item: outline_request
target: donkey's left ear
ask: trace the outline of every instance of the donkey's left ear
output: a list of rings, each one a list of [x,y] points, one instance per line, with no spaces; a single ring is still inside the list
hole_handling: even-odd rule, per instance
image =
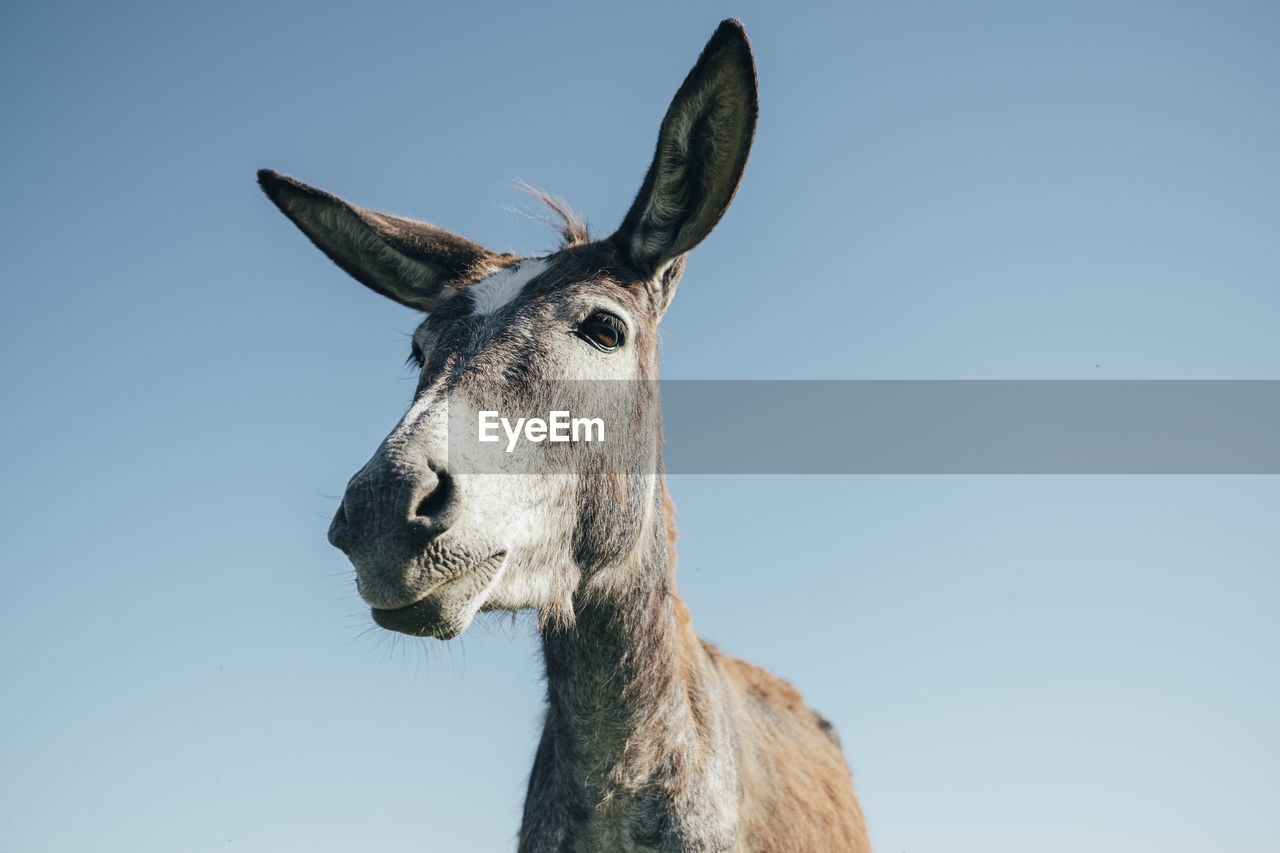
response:
[[[649,280],[656,313],[660,317],[673,294],[684,265],[684,255],[710,233],[728,207],[742,175],[753,138],[759,105],[754,64],[747,36],[739,21],[727,20],[721,23],[675,96],[662,123],[655,155],[641,190],[613,239]]]

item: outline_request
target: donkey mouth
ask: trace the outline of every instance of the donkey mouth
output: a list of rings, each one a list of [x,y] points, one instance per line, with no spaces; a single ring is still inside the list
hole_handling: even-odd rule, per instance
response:
[[[426,595],[414,603],[399,608],[385,608],[371,607],[371,614],[376,624],[384,628],[413,636],[428,636],[443,640],[452,639],[468,627],[496,579],[506,554],[501,552],[474,565],[431,589]]]

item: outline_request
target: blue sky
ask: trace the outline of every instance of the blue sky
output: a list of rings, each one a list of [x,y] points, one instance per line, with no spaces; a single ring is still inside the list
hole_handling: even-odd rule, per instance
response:
[[[665,106],[720,18],[741,17],[756,49],[762,105],[755,147],[733,209],[696,253],[664,326],[664,375],[674,378],[1280,379],[1280,293],[1280,15],[1269,3],[683,4],[49,4],[9,5],[0,16],[4,310],[0,312],[0,500],[5,594],[0,600],[0,850],[512,850],[541,713],[540,660],[528,621],[488,619],[448,645],[373,632],[343,556],[323,540],[342,485],[399,417],[413,388],[404,360],[414,313],[367,293],[314,250],[255,188],[253,171],[273,167],[373,208],[433,221],[500,250],[537,253],[554,247],[550,230],[502,209],[525,201],[510,185],[519,178],[565,196],[603,233],[616,226],[640,183]],[[1275,477],[679,477],[671,483],[680,518],[680,586],[705,637],[794,681],[840,730],[879,851],[1270,850],[1280,778],[1280,627],[1280,486]]]

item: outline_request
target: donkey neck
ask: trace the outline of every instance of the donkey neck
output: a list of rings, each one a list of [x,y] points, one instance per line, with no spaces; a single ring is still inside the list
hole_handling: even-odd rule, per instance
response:
[[[704,707],[720,689],[710,657],[692,628],[687,609],[676,593],[665,525],[653,525],[652,534],[625,565],[616,567],[605,591],[579,592],[575,600],[576,623],[570,628],[549,628],[544,636],[549,702],[548,732],[555,741],[556,759],[565,777],[586,781],[583,793],[592,808],[618,793],[636,793],[660,778],[683,785],[672,759],[714,736],[707,728],[717,713]],[[658,489],[656,518],[664,518],[664,489]]]

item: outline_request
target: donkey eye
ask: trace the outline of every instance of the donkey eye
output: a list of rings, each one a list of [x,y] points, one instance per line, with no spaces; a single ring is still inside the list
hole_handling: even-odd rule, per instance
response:
[[[411,353],[406,361],[406,365],[413,365],[422,370],[425,365],[425,357],[423,352],[416,342],[411,346]]]
[[[577,335],[601,351],[610,352],[617,350],[624,343],[625,337],[621,321],[609,314],[598,313],[593,315],[581,324],[576,331]]]

